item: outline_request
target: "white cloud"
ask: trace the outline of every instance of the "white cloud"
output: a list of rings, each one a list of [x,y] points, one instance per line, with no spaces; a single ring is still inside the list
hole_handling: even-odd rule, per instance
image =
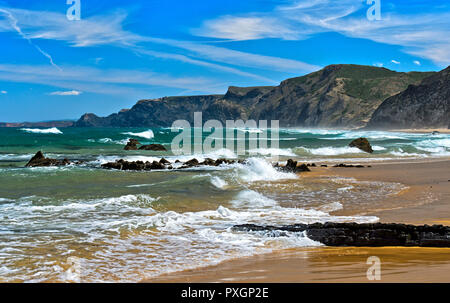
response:
[[[0,91],[1,94],[7,94],[8,92],[4,90]]]
[[[383,67],[385,65],[382,63],[374,63],[373,66],[379,67]]]
[[[140,35],[124,30],[122,25],[128,15],[123,9],[102,15],[86,18],[76,22],[68,22],[65,14],[45,11],[36,11],[8,8],[11,13],[19,20],[24,34],[28,39],[45,39],[63,41],[74,47],[87,47],[103,45],[111,45],[129,49],[136,53],[162,58],[170,59],[249,77],[262,79],[263,77],[223,65],[227,64],[242,67],[248,67],[287,72],[303,73],[317,70],[319,67],[301,61],[236,51],[222,47],[213,46],[203,43],[184,41],[176,41],[168,39],[161,39]],[[254,20],[248,18],[241,20],[241,25],[248,23],[253,25],[247,34],[251,36],[257,36],[257,27],[264,25],[268,20]],[[151,43],[167,45],[178,49],[177,53],[164,53],[151,50]],[[12,31],[5,22],[0,19],[0,31]],[[290,30],[284,30],[281,26],[275,29],[284,32],[284,37],[289,38]],[[272,20],[272,23],[266,26],[267,30],[276,25],[276,20]],[[265,78],[264,81],[274,84],[273,80]],[[187,53],[180,54],[180,49]],[[216,61],[215,63],[200,60]],[[195,59],[189,57],[197,57]]]
[[[431,3],[426,11],[418,5],[416,9],[411,6],[406,10],[386,7],[382,12],[382,20],[377,22],[369,21],[366,17],[366,12],[369,6],[364,1],[346,0],[335,1],[331,0],[298,0],[294,4],[281,6],[269,12],[253,12],[246,15],[234,16],[224,16],[204,22],[202,28],[192,31],[198,35],[233,40],[272,38],[289,39],[305,39],[319,33],[330,32],[335,32],[349,37],[366,39],[385,44],[403,46],[403,51],[409,54],[432,60],[437,64],[445,66],[450,64],[450,11],[433,9]],[[239,28],[245,21],[252,25],[249,30]],[[265,25],[258,28],[258,24]]]
[[[83,93],[80,91],[72,90],[70,91],[57,91],[50,93],[50,95],[65,96],[77,96]]]
[[[148,71],[142,71],[122,69],[102,69],[90,67],[63,65],[61,71],[56,72],[51,66],[45,65],[28,65],[0,64],[0,81],[40,84],[57,87],[63,89],[59,93],[76,91],[112,95],[123,95],[127,96],[144,95],[148,95],[151,88],[155,86],[173,88],[186,90],[199,87],[199,91],[206,93],[216,93],[220,89],[227,86],[213,79],[201,77],[174,77],[164,74]]]
[[[420,66],[421,64],[421,62],[417,60],[416,60],[412,62],[415,63],[413,64]]]
[[[402,64],[400,62],[395,60],[391,60],[391,63],[398,64],[396,65]]]
[[[281,38],[287,40],[295,40],[299,38],[300,34],[296,29],[289,29],[289,24],[284,24],[275,18],[261,17],[244,17],[224,16],[214,20],[205,21],[201,28],[192,30],[193,33],[199,36],[210,37],[234,40],[249,40],[267,38]]]

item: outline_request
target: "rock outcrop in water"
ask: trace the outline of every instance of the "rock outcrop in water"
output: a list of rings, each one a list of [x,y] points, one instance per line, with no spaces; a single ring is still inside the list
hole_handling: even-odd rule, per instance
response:
[[[217,119],[225,125],[226,120],[251,119],[258,120],[279,120],[282,127],[296,126],[301,127],[361,127],[366,125],[373,113],[385,99],[404,90],[411,84],[418,84],[433,73],[421,73],[417,72],[403,73],[371,66],[347,65],[331,65],[319,71],[300,77],[284,80],[279,86],[243,87],[230,87],[225,95],[215,95],[171,97],[140,101],[129,110],[113,114],[107,117],[102,118],[92,114],[85,114],[74,125],[78,127],[170,127],[175,120],[182,119],[189,121],[193,125],[193,112],[202,112],[204,120]]]
[[[60,160],[48,158],[45,157],[41,151],[38,151],[29,161],[26,165],[26,167],[40,167],[61,166],[65,166],[70,164],[70,161],[67,159]]]
[[[163,145],[159,144],[151,144],[149,145],[141,145],[143,146],[139,147],[139,150],[143,150],[158,151],[167,151],[167,150]]]
[[[128,161],[121,159],[114,162],[109,162],[101,165],[101,167],[105,169],[126,170],[133,170],[137,171],[148,170],[155,170],[174,169],[173,165],[182,163],[177,169],[183,169],[204,166],[219,166],[223,164],[234,164],[236,163],[243,164],[246,162],[243,160],[237,160],[219,159],[215,160],[207,158],[203,162],[199,162],[196,158],[190,160],[183,163],[177,160],[174,164],[163,158],[159,162],[155,161],[151,162],[135,161]]]
[[[277,165],[275,166],[279,171],[291,173],[308,172],[310,171],[309,166],[306,164],[300,164],[299,166],[298,162],[291,159],[288,159],[286,164],[285,166],[281,166]]]
[[[354,140],[348,145],[351,147],[356,147],[359,149],[368,153],[373,153],[373,150],[371,145],[367,138],[359,138]]]
[[[138,149],[137,145],[141,143],[138,140],[134,139],[129,139],[129,140],[124,148],[124,150],[138,150]]]
[[[237,225],[233,227],[233,231],[258,232],[267,232],[274,236],[281,236],[285,232],[302,232],[306,231],[308,238],[319,242],[328,246],[345,246],[368,247],[395,246],[399,246],[438,247],[450,247],[450,227],[439,225],[427,226],[429,225],[419,226],[400,224],[388,224],[378,223],[368,224],[346,223],[317,223],[309,225],[303,224],[276,227],[274,226],[261,226],[249,224],[245,225]]]
[[[136,146],[141,144],[138,140],[134,139],[129,139],[126,146],[125,145],[124,150],[139,150],[158,151],[167,151],[167,150],[163,145],[159,144],[157,144],[143,145],[138,148],[138,146]]]
[[[403,129],[412,128],[450,128],[450,66],[448,68],[425,79],[419,85],[411,85],[404,91],[396,95],[385,100],[373,114],[366,128],[386,129],[391,128]]]

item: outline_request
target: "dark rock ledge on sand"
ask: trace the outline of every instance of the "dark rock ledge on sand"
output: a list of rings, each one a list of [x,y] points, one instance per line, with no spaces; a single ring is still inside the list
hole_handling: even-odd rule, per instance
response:
[[[40,167],[61,166],[65,166],[71,164],[71,162],[67,159],[60,160],[48,158],[45,157],[41,151],[38,151],[30,160],[26,165],[26,167]]]
[[[423,247],[450,247],[450,227],[439,225],[428,226],[430,225],[416,226],[403,224],[367,223],[369,224],[346,223],[316,223],[314,224],[300,224],[276,227],[274,226],[261,226],[249,224],[243,225],[237,225],[232,228],[234,231],[253,232],[266,232],[274,237],[281,236],[286,232],[302,232],[306,231],[308,238],[328,246],[345,246],[368,247],[394,246]]]

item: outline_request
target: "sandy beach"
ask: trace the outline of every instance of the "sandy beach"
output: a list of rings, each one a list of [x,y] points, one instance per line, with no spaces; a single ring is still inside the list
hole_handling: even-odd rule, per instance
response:
[[[301,248],[278,251],[274,253],[255,256],[227,261],[215,266],[211,266],[164,275],[144,281],[148,282],[317,282],[370,282],[365,275],[369,267],[366,263],[368,256],[378,256],[381,261],[381,282],[450,282],[450,249],[389,247],[376,248],[330,247],[317,247],[315,248]],[[399,193],[382,199],[376,209],[344,209],[334,213],[338,215],[350,215],[361,214],[378,216],[383,223],[434,224],[450,225],[450,159],[439,159],[411,160],[400,160],[393,162],[371,163],[372,168],[316,168],[310,173],[302,174],[301,178],[315,178],[326,175],[357,179],[363,181],[377,181],[401,183],[407,187]]]

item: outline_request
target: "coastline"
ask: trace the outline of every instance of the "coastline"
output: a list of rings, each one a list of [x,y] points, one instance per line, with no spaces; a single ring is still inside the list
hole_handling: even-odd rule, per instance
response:
[[[315,248],[300,248],[277,251],[272,253],[230,260],[216,265],[162,275],[154,278],[144,280],[143,282],[299,282],[369,282],[366,277],[366,272],[369,266],[365,263],[369,256],[378,256],[382,263],[382,282],[450,282],[450,249],[446,248],[385,247],[377,248],[331,247],[319,247]],[[442,158],[405,160],[368,163],[372,168],[317,168],[311,173],[302,174],[303,178],[313,178],[323,176],[333,176],[356,179],[362,181],[376,181],[401,183],[409,188],[395,195],[383,199],[383,208],[370,211],[362,209],[342,210],[332,213],[338,215],[349,215],[360,214],[377,216],[382,223],[435,224],[450,225],[450,157]]]

